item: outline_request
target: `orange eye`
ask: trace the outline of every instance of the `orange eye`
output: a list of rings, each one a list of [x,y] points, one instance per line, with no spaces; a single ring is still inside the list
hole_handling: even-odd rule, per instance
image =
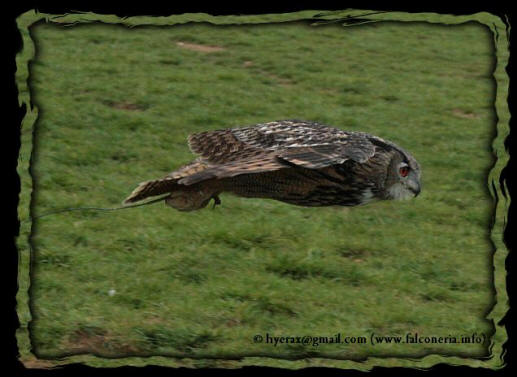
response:
[[[406,177],[409,173],[409,167],[405,166],[404,166],[399,169],[399,173],[402,177]]]

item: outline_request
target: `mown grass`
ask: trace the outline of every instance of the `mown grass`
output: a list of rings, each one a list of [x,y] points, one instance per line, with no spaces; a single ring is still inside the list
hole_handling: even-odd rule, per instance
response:
[[[492,334],[494,328],[484,317],[494,303],[488,227],[492,206],[486,185],[488,171],[493,163],[490,146],[494,133],[493,51],[489,31],[476,23],[453,26],[386,22],[346,28],[336,25],[312,27],[303,23],[226,26],[192,24],[170,27],[126,27],[95,24],[68,27],[40,24],[31,29],[37,48],[30,79],[34,101],[39,109],[32,168],[35,187],[33,215],[68,207],[118,205],[138,182],[162,176],[192,159],[186,144],[188,133],[287,118],[313,120],[349,130],[365,131],[396,142],[408,150],[420,161],[423,171],[423,194],[409,202],[384,202],[358,208],[300,208],[277,202],[222,196],[222,207],[184,214],[159,205],[114,212],[67,212],[34,220],[31,240],[33,249],[31,337],[36,355],[46,359],[87,352],[103,356],[158,355],[232,358],[261,355],[290,358],[313,356],[360,360],[370,356],[422,356],[433,353],[474,357],[487,355],[487,344],[361,345],[282,346],[252,343],[254,334],[331,336],[338,332],[352,336],[391,335],[414,333],[433,336]],[[208,52],[191,49],[195,45],[217,47]],[[23,188],[30,189],[30,180],[24,176]],[[31,134],[22,129],[22,137],[27,141]]]

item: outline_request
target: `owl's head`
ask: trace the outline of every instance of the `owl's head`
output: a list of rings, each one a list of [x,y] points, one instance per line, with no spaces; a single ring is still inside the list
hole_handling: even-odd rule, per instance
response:
[[[384,187],[386,195],[388,199],[407,199],[415,197],[420,193],[421,189],[420,176],[421,178],[420,166],[416,160],[410,154],[399,147],[394,147],[395,151],[388,167],[388,172]]]

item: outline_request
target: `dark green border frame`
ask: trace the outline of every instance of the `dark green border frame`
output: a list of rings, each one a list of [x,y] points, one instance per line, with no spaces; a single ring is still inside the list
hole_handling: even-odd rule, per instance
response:
[[[504,368],[503,353],[503,344],[507,339],[506,328],[499,324],[509,309],[506,281],[505,261],[509,251],[502,240],[510,203],[505,187],[501,187],[499,178],[510,157],[503,145],[509,133],[510,112],[508,106],[509,78],[506,71],[509,58],[509,26],[507,20],[485,12],[462,16],[447,15],[431,13],[372,12],[365,10],[328,11],[312,10],[292,13],[244,16],[212,16],[204,13],[175,15],[167,17],[151,17],[143,16],[122,18],[112,15],[99,15],[91,13],[81,13],[53,15],[29,11],[18,17],[17,24],[23,40],[23,49],[17,56],[16,80],[19,92],[19,103],[28,107],[22,123],[23,130],[17,171],[22,183],[18,212],[20,220],[29,218],[31,191],[22,187],[33,187],[29,171],[33,142],[32,131],[38,115],[38,109],[31,100],[28,64],[35,55],[35,45],[29,34],[29,27],[39,21],[63,25],[73,25],[97,22],[109,24],[121,24],[126,26],[161,25],[175,25],[191,22],[206,22],[218,25],[233,24],[251,24],[276,23],[300,20],[312,20],[316,23],[329,21],[340,23],[347,27],[367,22],[391,21],[406,22],[423,22],[454,25],[469,22],[477,22],[489,28],[494,42],[496,63],[494,72],[495,88],[495,109],[497,117],[497,134],[491,145],[496,162],[489,174],[487,183],[496,208],[490,233],[496,251],[493,255],[494,285],[496,292],[496,303],[486,318],[494,322],[496,329],[490,348],[491,356],[483,360],[430,355],[421,359],[381,358],[372,357],[363,362],[312,358],[305,360],[286,360],[258,357],[249,357],[234,361],[224,360],[211,366],[226,368],[234,368],[253,365],[295,369],[309,367],[330,367],[346,369],[370,370],[374,367],[409,367],[425,369],[440,363],[495,369]],[[103,359],[92,355],[79,355],[53,361],[38,360],[31,351],[28,326],[30,321],[29,298],[31,251],[29,241],[31,222],[22,222],[17,242],[19,257],[17,312],[21,326],[17,332],[20,360],[28,367],[53,367],[74,363],[79,363],[96,367],[138,366],[153,365],[176,367],[193,367],[193,360],[162,357]]]

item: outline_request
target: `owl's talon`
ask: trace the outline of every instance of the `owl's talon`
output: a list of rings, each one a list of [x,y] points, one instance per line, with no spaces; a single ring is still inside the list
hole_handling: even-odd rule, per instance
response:
[[[212,209],[215,209],[216,206],[221,204],[221,202],[220,198],[216,195],[211,198],[214,199],[214,201]]]

